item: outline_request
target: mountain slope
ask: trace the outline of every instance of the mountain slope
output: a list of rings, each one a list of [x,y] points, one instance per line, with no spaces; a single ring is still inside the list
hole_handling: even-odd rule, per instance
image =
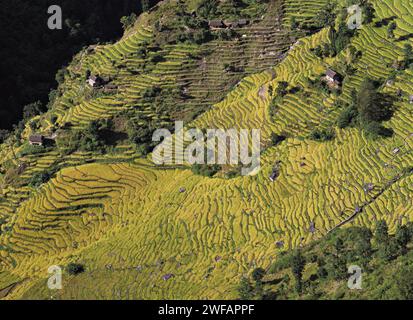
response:
[[[403,45],[410,42],[412,7],[408,0],[395,3],[372,1],[376,17],[352,36],[347,47],[335,56],[319,57],[315,51],[316,46],[333,44],[333,25],[320,28],[311,25],[329,1],[302,1],[298,12],[294,1],[270,2],[268,16],[237,32],[246,40],[244,53],[226,63],[243,71],[227,72],[219,79],[216,63],[238,40],[231,44],[218,38],[198,44],[161,43],[155,21],[158,14],[174,16],[179,4],[168,0],[148,14],[144,14],[116,45],[94,47],[94,53],[83,52],[76,56],[60,89],[62,93],[48,113],[34,118],[41,133],[57,127],[60,136],[72,130],[87,130],[92,121],[112,118],[115,123],[121,118],[133,119],[143,128],[170,126],[174,120],[185,120],[186,127],[261,129],[262,145],[261,171],[254,177],[226,177],[225,170],[211,178],[194,174],[189,165],[181,167],[158,167],[129,141],[120,140],[109,150],[63,152],[60,148],[43,149],[41,153],[22,154],[27,148],[11,137],[1,148],[2,168],[6,170],[3,183],[3,217],[0,252],[0,289],[17,284],[6,298],[112,298],[133,299],[236,298],[239,279],[256,267],[269,265],[281,251],[298,247],[323,236],[338,226],[359,225],[370,227],[379,219],[385,219],[393,232],[398,223],[410,221],[413,210],[409,197],[411,190],[411,108],[408,97],[412,92],[412,70],[395,70],[392,63],[403,56]],[[358,91],[366,77],[380,81],[379,91],[393,98],[394,116],[384,124],[394,130],[393,137],[373,139],[357,126],[341,129],[336,124],[345,104],[351,102],[353,89]],[[273,36],[280,37],[279,54],[268,55],[275,60],[254,60],[248,47],[263,45],[262,38],[253,40],[260,24],[267,24],[273,12],[282,13],[280,31]],[[64,290],[52,292],[45,286],[49,265],[66,265],[71,262],[82,263],[87,271],[76,276],[64,275]],[[108,76],[119,89],[111,94],[96,94],[84,85],[86,72]],[[329,91],[315,82],[330,66],[345,76],[341,92]],[[44,172],[54,167],[51,180],[35,189],[29,183],[36,172]],[[392,37],[388,37],[387,26],[376,24],[393,16],[398,25]],[[335,138],[316,142],[313,133],[317,131],[332,130]],[[268,179],[277,161],[281,161],[279,178],[273,183]],[[271,142],[273,133],[286,136],[285,140],[276,146]],[[297,31],[289,31],[291,16],[303,27]],[[33,131],[29,123],[21,135],[20,143]],[[284,80],[288,85],[287,92],[280,93],[278,88]],[[12,170],[23,164],[24,172],[12,174]],[[223,91],[212,90],[213,96],[204,95],[215,85]],[[350,46],[361,53],[351,58]],[[182,109],[173,109],[177,101],[182,101]],[[288,38],[287,34],[301,37],[298,41]],[[151,88],[158,88],[159,95],[153,95]],[[232,80],[236,86],[224,86]],[[338,1],[338,7],[345,6],[345,2]],[[269,43],[268,50],[274,51],[273,44]],[[271,37],[273,31],[262,31]]]

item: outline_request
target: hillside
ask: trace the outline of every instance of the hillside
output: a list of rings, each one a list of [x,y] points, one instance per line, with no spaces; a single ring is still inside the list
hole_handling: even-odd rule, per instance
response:
[[[65,71],[47,112],[31,117],[22,128],[17,128],[0,147],[1,182],[0,285],[6,299],[69,299],[237,299],[239,280],[258,267],[268,268],[284,252],[313,242],[340,228],[359,226],[373,229],[379,220],[385,220],[392,234],[398,225],[412,221],[413,208],[410,199],[412,180],[412,106],[409,99],[413,95],[411,37],[413,30],[413,4],[407,0],[389,1],[373,0],[363,5],[364,18],[362,28],[354,32],[343,28],[349,1],[307,0],[236,1],[230,2],[165,0],[132,23],[116,44],[91,46],[78,53]],[[157,166],[152,161],[152,132],[158,128],[172,128],[175,120],[182,120],[187,128],[261,129],[261,169],[256,176],[240,176],[236,167],[223,167],[213,173],[201,174],[188,164],[180,166]],[[71,263],[81,264],[85,270],[77,274],[64,273],[63,290],[51,291],[46,286],[49,265],[67,266]],[[240,21],[246,19],[248,24],[228,29],[211,30],[207,22],[216,19]],[[90,75],[99,75],[111,83],[107,90],[94,90],[85,82]],[[321,79],[330,68],[342,76],[339,88],[326,87]],[[27,139],[37,132],[56,141],[42,147],[30,146]],[[279,173],[274,182],[268,179],[276,166]]]
[[[99,42],[103,43],[122,37],[122,27],[120,18],[133,12],[138,13],[142,12],[140,1],[128,0],[91,0],[87,1],[73,0],[39,0],[35,2],[26,0],[3,1],[0,6],[0,69],[2,76],[0,83],[2,90],[0,94],[0,102],[1,108],[0,129],[10,129],[22,119],[24,115],[23,108],[34,101],[40,101],[45,107],[49,93],[56,87],[55,75],[57,70],[69,63],[73,55],[79,51],[82,47],[92,42]],[[63,13],[63,30],[55,31],[49,30],[47,24],[47,8],[52,5],[59,5]]]
[[[238,287],[240,299],[265,299],[285,300],[292,299],[315,300],[335,300],[339,299],[352,300],[412,300],[413,271],[411,263],[412,259],[412,223],[398,227],[394,236],[388,235],[386,221],[380,220],[373,231],[365,227],[352,227],[340,229],[302,248],[289,252],[282,252],[268,269],[257,268],[247,277],[242,278]]]

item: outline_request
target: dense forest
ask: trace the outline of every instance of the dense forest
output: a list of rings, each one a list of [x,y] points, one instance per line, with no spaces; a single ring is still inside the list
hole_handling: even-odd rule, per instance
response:
[[[47,103],[49,91],[57,85],[55,78],[56,72],[70,61],[73,55],[86,45],[94,43],[101,43],[115,40],[122,35],[121,17],[134,13],[139,14],[142,10],[142,2],[145,9],[157,1],[123,0],[23,0],[1,1],[0,8],[0,75],[0,129],[9,129],[23,117],[23,106],[39,100],[43,106]],[[48,30],[47,22],[50,16],[47,12],[50,5],[60,5],[63,13],[63,30]]]

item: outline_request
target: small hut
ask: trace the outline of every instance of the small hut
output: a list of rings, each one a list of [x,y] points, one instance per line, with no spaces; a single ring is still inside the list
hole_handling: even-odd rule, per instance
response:
[[[239,19],[237,23],[238,27],[243,27],[249,24],[249,20],[245,19]]]
[[[35,145],[42,146],[44,142],[44,136],[36,134],[37,135],[31,135],[29,138],[29,144],[31,145]]]
[[[91,75],[87,81],[90,86],[94,88],[102,86],[105,82],[104,79],[99,76],[93,75],[92,76]]]
[[[341,79],[340,75],[336,72],[330,69],[327,69],[326,74],[326,78],[327,82],[332,83],[330,84],[335,84],[340,85],[341,83]]]
[[[225,26],[222,20],[210,20],[209,23],[209,27],[212,29],[216,29],[225,28]]]

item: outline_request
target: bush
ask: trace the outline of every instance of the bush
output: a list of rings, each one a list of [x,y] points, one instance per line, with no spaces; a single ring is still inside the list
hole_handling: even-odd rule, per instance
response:
[[[19,157],[23,157],[27,155],[31,155],[38,154],[45,152],[46,150],[43,146],[39,146],[27,144],[22,149],[18,154]]]
[[[272,146],[275,146],[286,140],[286,136],[284,135],[279,135],[273,132],[271,135],[271,140]]]
[[[339,114],[339,116],[337,120],[337,124],[339,128],[343,129],[351,125],[356,121],[358,114],[358,113],[357,109],[353,106],[350,106],[346,108]]]
[[[84,266],[82,264],[74,263],[69,263],[66,267],[66,271],[71,275],[77,275],[84,272],[85,270]]]
[[[257,268],[253,270],[252,275],[252,279],[257,282],[260,282],[265,275],[266,273],[264,269],[262,268]]]
[[[393,131],[391,128],[387,128],[380,124],[380,123],[376,121],[372,121],[367,123],[363,126],[363,128],[367,134],[369,136],[374,139],[378,138],[379,137],[390,137],[393,135]]]
[[[210,177],[214,176],[221,168],[219,165],[204,165],[196,164],[192,166],[192,171],[194,174],[203,176]]]
[[[30,186],[35,188],[40,186],[45,183],[49,181],[52,175],[50,172],[46,171],[45,172],[35,173],[32,177],[29,183]]]
[[[130,27],[134,25],[137,19],[137,17],[135,13],[133,13],[129,16],[126,16],[122,17],[120,21],[124,30],[126,30],[130,28]]]
[[[23,107],[23,119],[26,120],[27,120],[42,113],[43,109],[43,106],[41,102],[39,101],[32,103],[27,105]]]
[[[388,120],[392,117],[392,110],[390,105],[386,101],[385,97],[377,92],[377,83],[370,79],[366,79],[362,84],[357,96],[357,104],[361,122],[365,122],[376,121],[378,122]]]
[[[332,140],[334,137],[335,136],[333,131],[330,127],[329,129],[315,129],[309,134],[309,138],[312,140],[318,141],[322,142]]]

